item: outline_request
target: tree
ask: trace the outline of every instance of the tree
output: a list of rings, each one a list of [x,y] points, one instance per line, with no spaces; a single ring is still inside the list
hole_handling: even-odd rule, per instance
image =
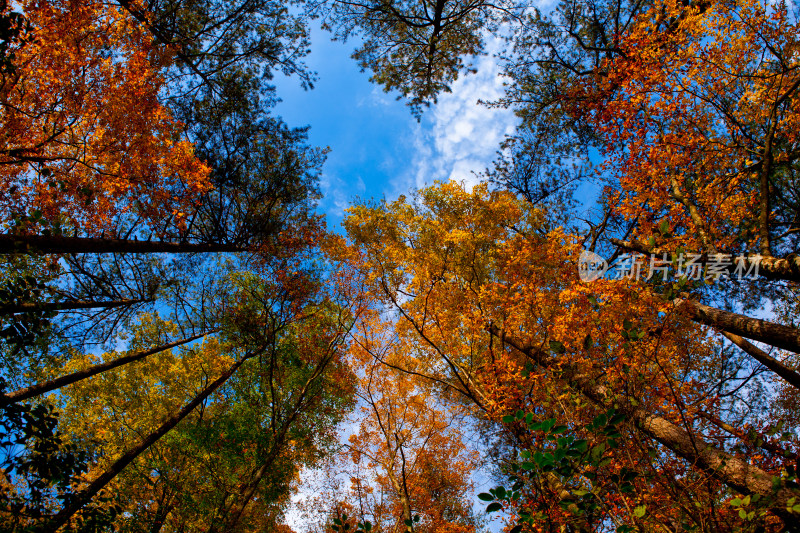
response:
[[[502,21],[517,14],[519,7],[509,2],[486,2],[479,0],[453,2],[424,0],[420,1],[377,0],[364,2],[336,1],[320,4],[325,16],[325,26],[334,30],[337,38],[344,40],[353,35],[359,35],[364,41],[353,54],[360,66],[373,72],[372,81],[383,86],[385,91],[398,90],[418,118],[423,108],[435,103],[440,92],[450,92],[450,85],[460,75],[475,70],[467,60],[484,53],[484,32],[496,29]]]
[[[512,26],[514,32],[510,48],[503,56],[504,73],[510,80],[506,87],[506,95],[497,104],[511,108],[521,120],[518,128],[504,143],[504,150],[490,175],[494,182],[521,195],[534,204],[541,205],[553,204],[551,216],[563,213],[558,222],[574,226],[585,213],[572,211],[574,189],[583,182],[596,180],[603,170],[593,166],[591,155],[603,149],[603,142],[581,113],[583,101],[568,97],[580,83],[593,84],[596,75],[602,79],[605,61],[617,54],[618,42],[637,15],[650,4],[641,2],[587,0],[579,2],[558,2],[551,11],[545,14],[538,8],[528,9],[520,24]],[[615,228],[619,222],[604,213],[592,213],[596,229]]]
[[[3,69],[5,164],[5,230],[0,247],[9,280],[0,307],[11,320],[3,335],[26,353],[9,352],[13,364],[25,369],[12,391],[3,390],[4,413],[27,412],[48,402],[41,396],[57,388],[63,412],[56,432],[53,412],[44,410],[52,450],[39,470],[49,499],[37,500],[20,468],[7,470],[10,496],[18,503],[10,516],[13,528],[99,528],[101,519],[136,529],[144,522],[155,531],[169,524],[227,529],[264,526],[278,519],[297,470],[326,454],[334,426],[349,402],[349,373],[339,361],[350,308],[321,282],[319,250],[310,248],[324,231],[321,219],[312,213],[317,195],[316,182],[325,152],[306,146],[306,129],[291,129],[268,113],[275,91],[265,83],[274,67],[312,82],[301,61],[305,52],[305,26],[277,2],[177,2],[82,4],[55,1],[20,5],[31,27],[22,46],[12,34],[11,67]],[[72,391],[88,392],[99,383],[106,389],[102,401],[84,409],[95,418],[85,426],[71,409]],[[223,477],[196,488],[187,499],[177,498],[201,469]],[[236,460],[236,442],[219,437],[220,429],[236,432],[253,446],[245,459]],[[124,507],[144,514],[116,516],[103,493],[114,493]],[[37,461],[35,445],[13,449],[22,465]],[[216,446],[231,452],[225,465],[208,461]],[[171,377],[181,358],[198,366]],[[78,449],[83,463],[61,468]],[[136,387],[152,384],[147,404]],[[98,358],[97,344],[115,347]],[[92,434],[105,421],[108,435]],[[105,420],[110,411],[125,423]],[[236,252],[224,259],[208,253]],[[145,302],[157,315],[141,312]],[[38,509],[24,517],[14,511]],[[159,454],[175,464],[159,463]],[[194,469],[190,459],[203,458]]]
[[[285,261],[262,262],[243,271],[232,268],[216,274],[214,292],[201,282],[202,297],[220,299],[194,304],[209,310],[204,319],[219,324],[219,336],[206,336],[202,344],[188,345],[185,339],[171,344],[182,352],[174,353],[164,345],[164,338],[175,337],[182,324],[144,315],[133,329],[136,335],[130,342],[131,355],[105,354],[101,363],[95,355],[73,356],[54,381],[61,389],[62,427],[71,445],[92,451],[92,463],[61,510],[52,510],[40,518],[39,526],[53,530],[89,516],[82,509],[104,490],[116,494],[123,508],[137,511],[131,521],[117,515],[117,522],[135,528],[180,524],[230,530],[247,523],[262,524],[277,520],[288,499],[290,483],[302,465],[312,465],[327,453],[339,419],[350,403],[353,377],[342,359],[344,347],[343,337],[352,322],[346,300],[320,280],[313,250],[304,255],[286,249]],[[189,481],[197,476],[210,482],[202,485]],[[228,462],[213,458],[227,450]],[[193,491],[186,492],[189,483],[195,483]]]
[[[637,252],[755,253],[764,257],[764,274],[774,280],[795,280],[793,259],[772,258],[774,244],[780,255],[794,249],[792,222],[793,139],[791,125],[796,78],[790,57],[797,17],[783,7],[760,7],[747,2],[657,3],[581,2],[560,5],[550,17],[536,16],[517,39],[516,59],[509,63],[507,72],[515,81],[505,102],[525,118],[519,136],[524,137],[558,123],[570,123],[570,130],[586,139],[583,150],[560,152],[573,160],[552,158],[530,164],[533,173],[569,173],[570,163],[588,159],[588,148],[596,148],[607,158],[596,173],[607,183],[586,239],[591,248],[608,245],[601,236],[624,237],[611,242]],[[525,191],[528,186],[512,178],[526,160],[520,159],[510,172],[500,167],[509,187]],[[544,153],[561,151],[562,141],[545,141]],[[757,283],[750,294],[768,294]],[[729,291],[727,298],[744,298]]]
[[[180,126],[158,100],[158,94],[164,85],[163,68],[170,62],[168,50],[153,48],[148,37],[125,13],[102,3],[37,2],[21,4],[30,28],[25,44],[14,53],[14,74],[4,76],[0,104],[3,108],[2,173],[3,194],[0,199],[6,223],[39,210],[47,220],[96,235],[112,227],[114,217],[137,215],[147,220],[175,217],[180,220],[197,195],[209,189],[208,167],[194,157],[191,144],[181,137]]]
[[[186,6],[180,3],[154,3],[150,12],[125,1],[120,7],[86,3],[78,10],[57,2],[27,6],[25,16],[31,24],[30,37],[16,55],[17,75],[4,81],[6,163],[4,210],[15,237],[4,235],[8,251],[19,251],[45,242],[29,243],[23,239],[58,237],[79,232],[95,237],[158,239],[168,242],[216,244],[215,250],[229,251],[250,248],[281,229],[278,223],[290,214],[295,217],[316,197],[315,182],[323,154],[304,145],[305,129],[292,130],[267,113],[275,99],[255,71],[263,68],[263,78],[268,79],[275,64],[309,79],[301,62],[305,28],[279,4],[246,2],[236,6],[214,3]],[[138,245],[137,251],[167,251],[176,247]]]
[[[375,531],[475,533],[477,524],[467,497],[472,485],[470,477],[478,465],[477,453],[468,451],[464,443],[465,436],[459,427],[464,418],[459,405],[448,405],[437,398],[426,382],[392,368],[402,364],[403,357],[394,351],[395,345],[380,345],[387,337],[377,320],[365,320],[351,350],[362,371],[358,393],[361,416],[357,431],[350,436],[344,461],[353,463],[349,499],[355,508],[353,512],[365,523],[370,521]]]
[[[676,266],[689,254],[705,266],[729,254],[742,256],[740,267],[759,268],[760,280],[740,282],[734,279],[732,265],[725,283],[671,285],[658,278],[642,289],[666,293],[684,316],[709,327],[732,343],[724,351],[753,358],[740,386],[751,388],[755,403],[745,399],[725,400],[722,407],[737,424],[714,417],[716,426],[737,440],[746,436],[735,427],[748,424],[746,413],[760,413],[777,425],[793,418],[789,411],[777,412],[765,406],[758,378],[768,367],[785,381],[776,383],[782,397],[792,397],[798,380],[794,356],[778,349],[797,351],[787,340],[797,335],[792,314],[783,312],[771,320],[758,320],[744,314],[767,303],[787,310],[797,279],[795,261],[795,130],[797,83],[795,44],[797,10],[784,4],[764,5],[748,2],[589,2],[561,3],[550,16],[537,15],[522,32],[508,70],[514,81],[506,101],[525,118],[520,139],[558,123],[570,125],[569,135],[581,135],[606,158],[596,174],[607,184],[584,239],[589,247],[666,258]],[[542,157],[532,165],[534,173],[544,173],[551,162]],[[539,155],[526,156],[524,143],[514,171]],[[544,140],[545,151],[561,151],[562,141]],[[567,173],[569,161],[555,161],[555,172]],[[772,346],[765,351],[743,337]],[[572,153],[588,159],[587,150]]]
[[[579,281],[576,266],[580,240],[558,229],[543,229],[544,214],[507,193],[490,193],[480,185],[471,194],[451,183],[421,191],[414,205],[401,199],[390,205],[354,208],[345,224],[358,249],[355,261],[369,272],[373,293],[398,314],[397,333],[419,357],[405,370],[424,376],[468,399],[496,423],[519,410],[532,413],[531,424],[553,419],[573,438],[601,444],[588,428],[598,415],[612,408],[626,417],[620,428],[629,439],[620,452],[608,452],[600,467],[588,465],[577,474],[549,480],[537,494],[536,483],[515,488],[532,503],[546,496],[550,506],[590,494],[600,507],[591,522],[597,526],[614,517],[622,525],[640,523],[634,509],[646,502],[647,524],[674,527],[685,521],[701,528],[736,527],[739,519],[729,504],[739,493],[757,501],[756,512],[770,511],[757,520],[767,527],[776,527],[777,518],[792,520],[786,504],[798,496],[791,480],[781,480],[781,469],[789,467],[784,455],[767,450],[766,442],[782,447],[764,435],[749,442],[743,434],[731,435],[711,420],[723,421],[730,413],[723,404],[737,393],[729,388],[738,371],[726,365],[724,349],[655,292],[641,290],[629,280],[603,280],[589,284]],[[518,432],[514,439],[531,454],[551,446],[546,438],[551,427]],[[622,491],[617,474],[634,471],[638,484],[632,492]],[[568,514],[550,517],[557,524],[573,521]],[[762,442],[758,458],[743,452]]]
[[[753,2],[705,2],[687,6],[658,3],[638,17],[619,40],[619,55],[604,62],[606,75],[580,96],[590,114],[590,122],[602,138],[619,183],[617,191],[607,191],[608,201],[621,216],[637,221],[633,236],[647,242],[661,220],[668,220],[672,243],[680,241],[686,249],[707,252],[756,250],[764,257],[794,249],[794,222],[797,208],[793,204],[797,91],[800,84],[791,48],[798,22],[784,4],[769,8]]]
[[[23,73],[6,83],[8,98],[31,98],[23,89],[34,85],[53,98],[51,103],[31,99],[29,111],[20,110],[23,103],[7,103],[29,119],[20,119],[8,130],[10,146],[28,135],[41,135],[43,121],[81,120],[81,112],[98,115],[79,126],[102,129],[114,142],[103,141],[95,134],[96,145],[76,145],[91,161],[71,162],[65,149],[66,126],[53,126],[57,136],[36,142],[37,150],[57,150],[46,158],[65,158],[59,179],[44,161],[29,160],[33,152],[9,147],[9,179],[34,179],[48,194],[11,184],[6,233],[0,235],[0,252],[7,254],[73,254],[67,259],[44,258],[60,271],[45,284],[36,279],[42,308],[64,305],[58,300],[104,302],[103,307],[54,315],[63,333],[68,323],[78,342],[108,341],[141,304],[154,304],[178,278],[169,272],[175,260],[158,254],[241,252],[281,255],[279,248],[290,248],[306,234],[318,231],[320,220],[311,214],[317,194],[316,181],[325,152],[307,147],[305,129],[292,129],[266,114],[271,101],[259,102],[258,84],[247,81],[249,74],[220,93],[224,77],[219,69],[233,72],[266,57],[264,51],[241,50],[216,65],[220,50],[208,50],[203,64],[222,77],[209,87],[206,100],[171,92],[185,86],[173,61],[175,44],[154,42],[147,12],[92,3],[74,11],[62,3],[44,3],[29,9],[36,49],[25,47],[33,61],[15,54]],[[86,198],[86,204],[74,201],[75,194],[64,180],[84,180],[101,156],[114,161],[118,172],[144,180],[142,187],[167,187],[148,209],[146,193],[130,184],[110,192],[102,200]],[[167,197],[178,192],[162,171],[163,164],[182,165],[180,153],[163,152],[173,145],[181,147],[203,178],[188,195]],[[265,13],[239,5],[226,23],[245,25],[259,35],[255,19]],[[57,114],[61,93],[86,96],[91,89],[98,110],[84,106],[82,100],[64,100],[74,107],[63,116]],[[50,67],[48,61],[61,61],[45,47],[60,46],[71,53],[69,63],[62,61],[58,68],[84,70],[81,78]],[[211,8],[196,38],[202,40],[220,28],[212,18],[223,15]],[[271,4],[262,8],[273,11],[277,32],[285,18],[283,9]],[[186,6],[173,5],[172,14],[190,24]],[[105,299],[142,301],[111,309]],[[302,28],[286,29],[288,41],[299,39]],[[5,307],[32,304],[10,295]],[[129,254],[108,259],[76,254]],[[167,104],[186,121],[172,119]],[[112,50],[119,55],[119,62],[106,60]],[[201,46],[184,38],[183,47]],[[32,320],[35,313],[27,313],[20,321]],[[260,46],[276,48],[260,37]],[[140,100],[119,95],[130,93],[141,96]],[[155,113],[161,122],[150,120],[148,113]],[[214,167],[196,159],[195,152]],[[41,203],[38,197],[46,198],[51,207]],[[126,122],[125,114],[139,118]],[[146,143],[159,143],[158,151]],[[116,105],[114,97],[128,106]],[[118,111],[121,115],[106,125]],[[176,60],[185,61],[181,51]],[[11,112],[5,119],[16,120]]]
[[[186,2],[181,0],[152,0],[139,5],[128,1],[119,1],[163,47],[176,51],[175,62],[167,74],[169,82],[165,92],[165,104],[184,125],[187,137],[194,143],[196,152],[213,170],[210,178],[214,188],[195,204],[195,210],[187,214],[186,232],[167,221],[158,234],[169,233],[171,241],[197,241],[233,245],[239,249],[254,246],[285,230],[287,224],[297,224],[319,195],[316,184],[325,152],[305,145],[307,128],[288,128],[281,119],[270,115],[270,109],[278,101],[270,81],[275,71],[298,76],[304,89],[312,87],[314,76],[302,63],[309,46],[304,16],[292,13],[286,3],[264,0]]]

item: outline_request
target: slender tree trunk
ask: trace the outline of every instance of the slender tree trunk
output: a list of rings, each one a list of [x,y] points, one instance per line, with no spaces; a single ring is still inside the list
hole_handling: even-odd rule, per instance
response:
[[[108,238],[88,237],[74,237],[31,235],[20,235],[0,234],[0,254],[27,253],[71,254],[88,253],[196,253],[219,252],[233,252],[246,251],[245,247],[234,245],[209,243],[211,244],[175,242],[151,241],[144,241]]]
[[[695,225],[695,230],[700,237],[705,250],[716,253],[716,249],[710,236],[704,219],[698,210],[694,202],[680,190],[680,186],[674,175],[670,175],[671,192],[671,196],[685,207],[689,213],[690,217]]]
[[[776,477],[753,465],[721,450],[706,442],[698,435],[693,435],[683,428],[638,406],[626,405],[622,409],[634,426],[698,468],[709,473],[733,489],[744,494],[758,494],[766,498],[773,513],[786,520],[792,519],[786,510],[790,498],[800,502],[800,489],[788,487]],[[558,365],[562,377],[573,388],[604,409],[612,407],[615,400],[614,395],[604,386],[599,384],[591,376],[581,373],[574,366],[562,363]],[[490,325],[487,329],[506,343],[524,354],[541,367],[550,368],[560,361],[538,347],[523,344],[507,336],[498,327]]]
[[[400,453],[401,459],[401,466],[402,486],[401,501],[404,511],[404,524],[408,533],[413,533],[415,529],[412,515],[411,500],[407,485],[408,475],[406,468],[406,460],[404,452],[403,444],[397,432],[395,432],[395,441],[397,444],[397,448]]]
[[[54,302],[6,304],[0,305],[0,315],[18,313],[42,311],[53,311],[100,308],[111,308],[127,306],[147,302],[152,302],[152,299],[124,299],[126,300],[101,301],[76,301]]]
[[[770,174],[772,173],[774,160],[773,148],[773,144],[775,133],[777,126],[777,105],[773,105],[770,114],[769,119],[768,131],[766,136],[759,178],[759,190],[760,194],[759,203],[759,215],[758,219],[759,225],[758,231],[760,243],[760,254],[766,257],[771,257],[771,245],[769,229],[769,219],[771,207],[770,196]]]
[[[174,507],[174,504],[170,503],[168,504],[162,504],[159,508],[157,512],[149,533],[159,533],[163,527],[167,517],[168,517]]]
[[[406,490],[404,490],[405,480],[401,483],[397,478],[392,468],[396,459],[396,455],[392,457],[392,464],[386,467],[387,476],[388,476],[396,492],[401,504],[403,515],[403,522],[407,521],[412,523],[412,527],[404,523],[404,528],[402,531],[406,532],[413,531],[413,526],[411,505]]]
[[[155,430],[111,464],[106,470],[73,498],[68,505],[55,515],[47,525],[49,531],[56,531],[63,526],[101,490],[112,480],[128,465],[173,428],[189,414],[213,392],[228,380],[241,365],[256,354],[252,353],[241,358],[213,382],[202,391],[188,404],[180,410],[174,413]]]
[[[233,500],[224,513],[218,523],[212,524],[207,533],[223,533],[232,529],[239,521],[245,509],[253,497],[260,483],[267,472],[273,465],[282,444],[276,443],[268,456],[261,465],[241,493],[239,498],[234,496]]]
[[[0,406],[25,400],[40,395],[126,364],[143,359],[151,355],[188,343],[215,332],[216,330],[206,332],[168,344],[159,346],[149,350],[137,352],[109,361],[57,378],[40,383],[5,394],[0,394]]]
[[[763,365],[774,372],[794,387],[800,389],[800,373],[787,367],[782,363],[740,336],[724,331],[721,334],[738,346],[744,351]]]
[[[675,299],[674,303],[696,322],[713,327],[732,334],[739,335],[780,348],[800,353],[800,330],[795,328],[722,310],[708,306],[692,300]]]

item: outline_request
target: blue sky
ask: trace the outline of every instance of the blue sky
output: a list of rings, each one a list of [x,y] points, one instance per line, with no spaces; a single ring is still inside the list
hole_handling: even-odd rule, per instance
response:
[[[331,148],[320,183],[323,195],[319,208],[327,215],[329,229],[337,230],[348,205],[356,199],[391,199],[437,180],[455,179],[471,185],[477,181],[472,172],[481,172],[491,164],[504,136],[513,132],[516,120],[511,112],[488,108],[477,104],[478,99],[491,100],[502,96],[502,79],[492,53],[499,52],[500,40],[491,40],[487,43],[490,54],[478,60],[478,73],[457,80],[452,86],[453,92],[441,96],[437,105],[425,111],[419,123],[405,104],[368,81],[370,73],[362,72],[350,56],[354,43],[331,42],[330,34],[315,28],[312,34],[312,52],[307,61],[310,69],[317,72],[318,80],[313,90],[303,91],[296,79],[282,78],[275,80],[281,101],[274,110],[292,127],[310,125],[309,140],[312,145]],[[486,491],[488,480],[478,474],[478,491]],[[297,510],[288,514],[289,522],[299,526]],[[310,486],[301,486],[301,498],[310,490]],[[500,524],[493,524],[492,531],[499,531]],[[482,502],[476,509],[483,511]]]
[[[291,126],[311,125],[310,140],[312,145],[331,148],[320,183],[323,195],[319,208],[327,215],[330,229],[336,229],[341,221],[344,210],[355,198],[391,199],[436,180],[455,179],[474,183],[472,172],[480,172],[490,165],[504,135],[512,132],[515,120],[511,112],[487,108],[477,104],[478,99],[492,100],[502,95],[502,82],[492,55],[478,60],[478,74],[465,76],[453,84],[453,92],[441,96],[438,104],[425,112],[421,121],[417,122],[405,104],[369,81],[369,73],[360,71],[355,61],[349,57],[355,44],[331,42],[329,33],[315,28],[312,34],[312,52],[307,61],[310,69],[317,72],[318,80],[313,90],[304,91],[294,78],[275,79],[281,101],[274,110]],[[499,41],[489,41],[490,50],[499,52]]]

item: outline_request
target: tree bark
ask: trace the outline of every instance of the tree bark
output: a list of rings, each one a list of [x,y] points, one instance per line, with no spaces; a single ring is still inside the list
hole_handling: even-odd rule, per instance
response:
[[[152,299],[127,299],[123,300],[101,301],[73,301],[55,302],[4,304],[0,306],[0,315],[19,313],[42,311],[53,311],[102,308],[110,308],[127,306],[145,302],[152,302]]]
[[[398,447],[392,456],[392,464],[386,466],[386,472],[396,492],[401,504],[403,515],[404,527],[401,531],[404,533],[408,533],[413,531],[413,521],[410,501],[406,490],[405,489],[405,477],[403,479],[403,484],[398,480],[393,469],[397,452],[401,449]],[[408,526],[406,522],[411,522],[412,526]],[[405,473],[401,471],[401,475],[406,476]]]
[[[800,353],[800,331],[795,328],[722,310],[691,300],[675,299],[674,303],[694,321],[712,327],[780,348]]]
[[[137,352],[109,361],[95,365],[79,371],[5,394],[0,394],[0,406],[25,400],[40,395],[126,364],[143,359],[149,356],[196,340],[217,331],[213,330],[148,350]]]
[[[744,351],[763,365],[778,375],[794,387],[800,389],[800,373],[787,367],[782,363],[757,347],[740,336],[726,331],[722,331],[722,335],[738,346]]]
[[[112,253],[198,253],[221,252],[236,252],[247,251],[246,247],[229,244],[150,241],[143,241],[111,238],[48,236],[36,235],[22,235],[0,234],[0,254],[26,253],[31,254],[39,253],[48,254]]]
[[[252,358],[257,353],[251,353],[241,358],[213,382],[204,389],[188,404],[180,410],[173,414],[156,429],[115,461],[99,476],[73,498],[70,503],[54,516],[47,525],[47,529],[54,532],[62,527],[105,486],[128,465],[173,428],[190,413],[212,393],[229,379],[238,368],[248,359]]]
[[[792,519],[786,511],[788,501],[793,498],[800,502],[800,489],[788,487],[778,479],[765,471],[721,450],[706,442],[698,435],[692,435],[686,430],[675,424],[640,407],[627,404],[621,409],[636,428],[646,435],[655,439],[674,453],[685,459],[695,467],[707,472],[738,492],[745,494],[758,494],[771,502],[770,511],[784,519]],[[581,393],[597,405],[605,409],[612,407],[615,399],[607,388],[568,363],[557,365],[560,361],[538,347],[523,344],[508,336],[496,326],[490,325],[486,328],[504,342],[524,354],[540,366],[547,368],[558,366],[562,377],[572,388]]]

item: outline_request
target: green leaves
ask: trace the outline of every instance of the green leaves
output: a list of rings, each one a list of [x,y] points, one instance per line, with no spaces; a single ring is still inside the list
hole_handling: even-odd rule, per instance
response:
[[[509,491],[504,486],[499,486],[493,489],[490,489],[489,493],[479,493],[478,498],[483,501],[490,502],[486,509],[486,514],[499,511],[503,509],[503,504],[500,502],[507,501],[517,500],[519,497],[518,489]]]
[[[413,531],[413,525],[419,522],[420,522],[420,517],[419,515],[415,515],[412,519],[406,519],[402,522],[407,526],[407,531]]]
[[[330,526],[332,530],[338,533],[342,533],[349,532],[352,527],[350,523],[348,523],[348,518],[347,514],[343,513],[340,515],[333,518],[333,524]],[[358,522],[353,530],[353,533],[368,533],[372,531],[372,526],[371,522],[366,520],[362,522]]]
[[[787,512],[792,513],[800,513],[800,503],[796,503],[797,499],[793,497],[787,500],[787,504],[786,508]],[[731,502],[731,505],[736,506],[735,502],[739,499],[737,498]]]
[[[74,443],[66,443],[62,432],[58,427],[58,414],[50,403],[42,402],[37,404],[15,403],[0,407],[0,470],[7,476],[12,476],[19,487],[24,487],[25,492],[8,491],[4,493],[5,504],[27,516],[48,516],[52,511],[53,504],[63,506],[76,497],[75,487],[82,474],[88,471],[92,458],[91,453]],[[121,510],[115,496],[101,496],[91,505],[86,508],[80,519],[84,524],[94,523],[97,531],[106,530]],[[7,511],[7,506],[4,513],[0,513],[0,531],[18,531],[15,517]],[[0,377],[0,393],[4,392],[5,383]],[[75,531],[95,531],[90,528],[84,529],[78,527]],[[22,447],[27,453],[19,453]]]
[[[623,320],[623,330],[620,335],[627,341],[632,342],[638,341],[644,337],[646,333],[643,331],[641,331],[627,318]]]
[[[486,511],[487,513],[491,513],[502,509],[502,504],[498,502],[494,502],[487,506]]]
[[[594,438],[579,438],[576,429],[558,423],[554,417],[536,422],[534,413],[525,413],[520,409],[514,414],[503,417],[504,423],[522,423],[533,434],[531,441],[544,443],[539,447],[521,452],[519,462],[511,465],[509,479],[513,483],[511,491],[502,486],[478,495],[479,500],[492,503],[486,509],[487,513],[495,512],[503,508],[502,501],[517,501],[531,478],[541,478],[545,475],[555,475],[563,487],[568,487],[569,497],[561,501],[560,505],[571,513],[581,515],[595,510],[598,505],[592,482],[601,470],[613,461],[613,452],[619,445],[618,440],[621,436],[619,425],[624,422],[626,416],[612,408],[598,415],[582,429],[591,434]],[[602,473],[622,493],[634,492],[633,482],[638,476],[637,472],[624,468],[620,472]],[[521,510],[519,516],[519,522],[512,530],[520,531],[525,523],[534,524],[538,518],[536,512]],[[637,517],[644,516],[645,506],[635,511]]]
[[[550,349],[553,353],[558,354],[562,354],[566,352],[566,349],[562,342],[551,340],[549,343]]]

